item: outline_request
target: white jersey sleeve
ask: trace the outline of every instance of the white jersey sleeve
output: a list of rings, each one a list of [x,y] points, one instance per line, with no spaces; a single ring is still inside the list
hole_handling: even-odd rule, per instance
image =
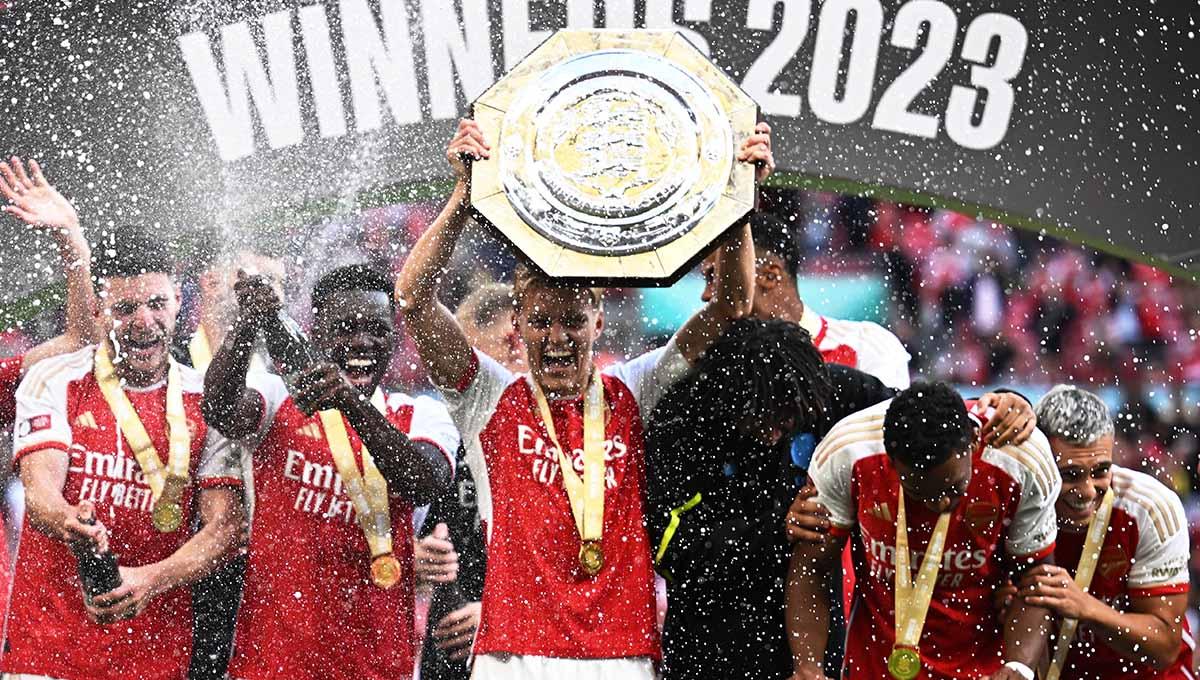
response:
[[[816,487],[818,494],[815,500],[829,511],[831,524],[842,529],[849,529],[857,524],[857,502],[852,493],[853,472],[855,463],[865,457],[879,454],[884,451],[882,434],[884,418],[890,400],[850,415],[835,424],[821,441],[813,453],[808,473],[811,483]]]
[[[464,377],[464,384],[453,387],[437,386],[448,408],[448,412],[463,440],[473,440],[486,427],[500,398],[509,385],[515,380],[515,375],[489,356],[473,349],[475,359],[468,375]]]
[[[73,353],[48,358],[33,365],[19,385],[16,394],[16,414],[13,448],[13,462],[14,466],[25,454],[44,449],[54,449],[66,452],[73,442],[68,403],[68,384],[83,377],[93,368],[94,348],[90,347]]]
[[[664,396],[671,386],[686,374],[691,367],[678,348],[673,337],[666,345],[643,354],[625,363],[608,368],[604,372],[621,380],[632,392],[637,403],[643,420],[647,419],[659,400]]]
[[[887,386],[902,390],[910,387],[909,364],[911,356],[901,342],[894,334],[878,324],[870,322],[861,322],[859,343],[857,349],[858,369],[876,377]]]
[[[203,451],[197,470],[197,484],[203,488],[221,486],[245,486],[246,476],[243,467],[243,447],[223,436],[213,428],[208,427]]]
[[[1061,490],[1062,481],[1046,438],[1039,430],[1035,430],[1031,437],[1020,445],[1007,445],[998,449],[990,447],[984,451],[984,459],[1005,471],[1020,486],[1020,496],[1015,514],[1007,530],[1005,548],[1009,555],[1018,558],[1039,558],[1051,552],[1057,537],[1057,520],[1054,507]]]
[[[493,527],[490,472],[479,437],[490,421],[504,392],[516,380],[516,376],[490,357],[480,351],[474,351],[475,359],[470,370],[462,379],[461,384],[455,387],[438,387],[447,405],[449,414],[457,428],[466,452],[465,460],[475,484],[479,516],[488,529],[488,541]]]
[[[412,414],[408,435],[411,441],[423,441],[434,445],[444,454],[449,462],[451,470],[455,468],[456,454],[460,441],[458,432],[445,405],[441,402],[427,396],[420,396],[411,400]],[[392,399],[400,395],[391,395]]]
[[[1131,596],[1153,596],[1171,592],[1181,592],[1180,587],[1186,589],[1189,582],[1188,564],[1190,553],[1188,526],[1182,504],[1176,493],[1149,475],[1113,466],[1112,480],[1117,504],[1137,521],[1139,538],[1127,581]]]

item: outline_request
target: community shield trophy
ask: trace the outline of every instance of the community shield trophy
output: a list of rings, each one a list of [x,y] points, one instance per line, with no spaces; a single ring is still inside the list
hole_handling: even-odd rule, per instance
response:
[[[758,105],[677,31],[561,30],[542,44],[473,103],[473,115],[492,147],[491,158],[472,165],[471,204],[476,216],[492,224],[540,269],[553,278],[597,285],[667,285],[680,275],[726,231],[753,210],[756,190],[754,166],[736,161],[736,147],[753,132],[758,119]]]

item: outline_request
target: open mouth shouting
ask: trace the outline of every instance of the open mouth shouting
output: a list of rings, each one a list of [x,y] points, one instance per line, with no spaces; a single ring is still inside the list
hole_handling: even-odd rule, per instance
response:
[[[544,348],[541,359],[542,372],[548,376],[567,378],[573,377],[577,366],[578,354],[573,348]]]
[[[371,387],[388,364],[383,357],[373,354],[353,354],[345,357],[339,362],[339,366],[349,382],[358,388],[363,389]]]
[[[165,357],[166,345],[164,337],[157,334],[140,336],[128,336],[116,339],[116,343],[120,357],[130,362],[131,366],[139,370],[156,367]]]

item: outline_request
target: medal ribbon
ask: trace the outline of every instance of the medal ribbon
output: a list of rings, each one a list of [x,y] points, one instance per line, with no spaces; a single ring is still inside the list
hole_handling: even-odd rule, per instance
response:
[[[180,370],[177,363],[170,361],[167,379],[166,410],[169,438],[168,464],[165,468],[142,422],[122,388],[112,363],[107,343],[102,343],[95,352],[94,374],[101,391],[121,431],[132,450],[150,489],[155,506],[161,501],[179,503],[183,488],[187,486],[190,465],[191,439],[184,407]],[[164,487],[169,492],[164,500]]]
[[[213,356],[211,345],[203,326],[197,326],[196,331],[187,345],[193,368],[203,375],[211,363]],[[259,352],[253,352],[250,357],[249,372],[266,372],[266,365]]]
[[[584,406],[584,476],[581,480],[565,450],[558,439],[548,403],[542,390],[531,377],[530,382],[545,429],[556,449],[564,485],[567,492],[575,523],[583,542],[600,541],[603,530],[604,502],[606,464],[603,444],[604,430],[604,393],[601,375],[594,369],[586,395]]]
[[[210,344],[203,326],[198,326],[193,336],[188,344],[189,355],[192,361],[193,368],[201,374],[205,373],[211,361],[213,356]]]
[[[917,649],[925,622],[936,580],[943,558],[943,553],[949,525],[950,512],[940,514],[921,563],[915,585],[912,581],[904,492],[902,486],[899,491],[896,529],[895,623],[896,646]]]
[[[1094,576],[1106,532],[1109,524],[1114,497],[1114,491],[1110,485],[1104,496],[1100,507],[1090,522],[1083,549],[1074,579],[1079,588],[1086,592]],[[1069,652],[1071,642],[1078,626],[1078,619],[1064,618],[1060,624],[1057,643],[1052,661],[1045,680],[1058,680]]]
[[[335,466],[342,479],[344,488],[354,507],[360,527],[365,535],[372,557],[392,554],[393,548],[390,513],[386,480],[379,471],[365,445],[361,447],[362,471],[359,470],[341,412],[335,409],[318,412],[332,454]],[[371,404],[381,413],[386,413],[386,404],[381,390],[377,389],[371,399]]]

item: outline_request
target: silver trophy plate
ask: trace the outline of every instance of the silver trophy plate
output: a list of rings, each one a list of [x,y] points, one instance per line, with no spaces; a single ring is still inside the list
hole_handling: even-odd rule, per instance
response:
[[[473,167],[472,204],[476,212],[503,231],[532,261],[552,276],[571,279],[668,280],[753,207],[753,167],[735,162],[735,148],[757,122],[757,106],[679,34],[665,31],[562,31],[538,48],[475,103],[474,114],[496,153]]]

